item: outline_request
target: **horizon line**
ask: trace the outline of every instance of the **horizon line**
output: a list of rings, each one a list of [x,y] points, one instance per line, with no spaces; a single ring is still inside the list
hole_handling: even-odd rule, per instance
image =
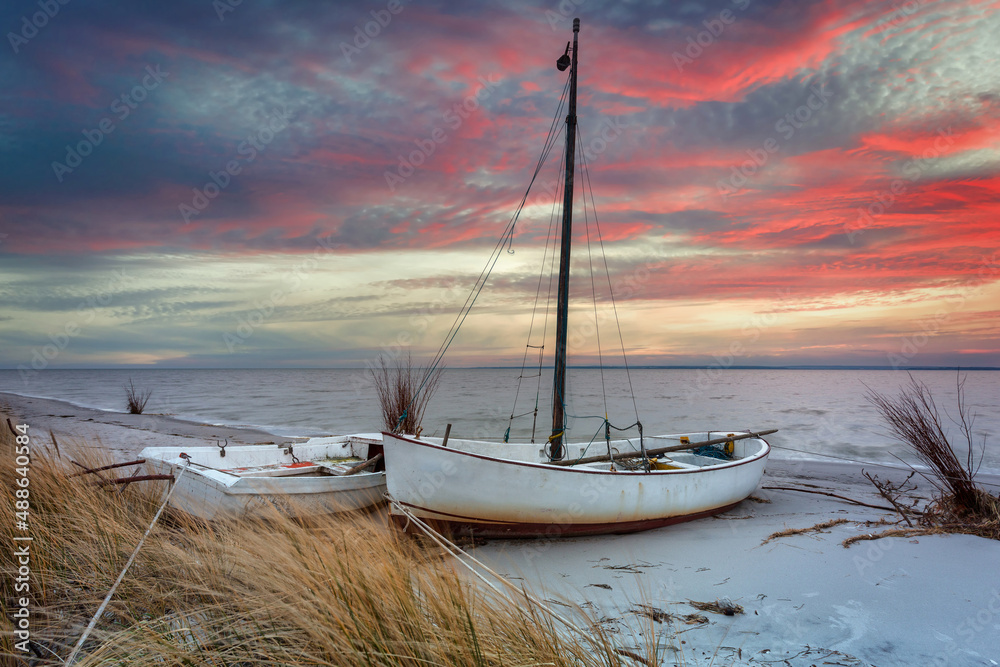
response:
[[[953,371],[1000,371],[1000,366],[923,365],[919,366],[905,366],[850,364],[846,365],[824,364],[758,365],[742,365],[722,366],[718,364],[674,364],[664,365],[658,364],[614,365],[580,364],[578,365],[567,365],[567,369],[600,369],[661,370],[846,370],[930,371],[944,370]],[[47,370],[68,371],[123,370],[203,370],[207,371],[234,370],[365,370],[369,366],[284,366],[208,367],[186,366],[169,367],[159,366],[115,366],[93,367],[83,366],[77,367],[49,368],[32,372],[43,373]],[[502,366],[474,365],[472,366],[444,366],[441,370],[519,370],[518,366],[508,365]],[[0,367],[0,371],[18,371],[22,369]]]

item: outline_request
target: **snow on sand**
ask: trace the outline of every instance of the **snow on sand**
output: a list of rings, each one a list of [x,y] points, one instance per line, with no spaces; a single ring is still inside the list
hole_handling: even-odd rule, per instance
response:
[[[567,614],[567,603],[580,606],[617,637],[623,647],[644,655],[646,646],[659,646],[663,665],[999,665],[1000,660],[1000,542],[964,535],[938,535],[881,539],[842,546],[844,538],[887,528],[873,522],[897,520],[895,514],[812,493],[765,488],[776,486],[830,492],[875,505],[884,505],[857,465],[770,460],[762,489],[736,508],[719,516],[631,535],[545,540],[492,541],[473,549],[474,555]],[[30,424],[44,442],[50,428],[60,441],[109,449],[117,460],[128,460],[145,447],[214,443],[218,438],[240,443],[275,443],[288,440],[265,432],[181,421],[168,416],[109,413],[55,401],[0,393],[0,409]],[[731,616],[695,608],[690,602],[712,602],[727,598],[744,610]],[[777,531],[808,528],[837,519],[846,520],[826,529],[765,540]],[[1000,483],[1000,477],[980,475],[979,482]],[[880,477],[899,473],[881,468]],[[923,481],[918,494],[932,491]]]

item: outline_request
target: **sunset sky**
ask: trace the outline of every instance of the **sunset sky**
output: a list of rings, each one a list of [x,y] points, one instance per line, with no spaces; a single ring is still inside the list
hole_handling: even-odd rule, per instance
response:
[[[1000,2],[736,1],[369,2],[243,1],[111,2],[9,0],[0,10],[0,368],[153,367],[358,367],[382,352],[409,346],[419,359],[435,352],[526,189],[567,78],[554,67],[580,17],[580,128],[625,346],[632,364],[743,366],[754,365],[1000,366]],[[556,149],[486,289],[451,349],[449,367],[521,363],[552,209],[543,188],[559,180]],[[593,363],[597,350],[586,241],[589,230],[594,264],[603,266],[595,228],[578,208],[573,290],[583,300],[573,310],[570,363]],[[617,331],[605,302],[598,306],[601,345],[616,350]],[[598,277],[598,292],[605,297],[609,279]]]

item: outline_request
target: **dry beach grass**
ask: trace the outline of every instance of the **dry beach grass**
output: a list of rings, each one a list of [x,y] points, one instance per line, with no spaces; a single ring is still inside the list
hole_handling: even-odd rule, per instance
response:
[[[918,511],[901,502],[908,490],[906,482],[894,484],[879,480],[877,476],[866,475],[884,498],[891,502],[907,525],[908,529],[896,529],[868,537],[857,537],[853,541],[889,536],[923,535],[942,533],[962,533],[1000,540],[1000,496],[994,496],[975,482],[986,442],[977,448],[973,432],[974,415],[966,408],[964,396],[964,381],[960,375],[957,381],[957,414],[950,418],[961,434],[961,444],[954,444],[949,436],[939,410],[928,387],[911,376],[909,384],[895,398],[869,389],[866,397],[881,415],[891,434],[904,444],[926,467],[926,473],[914,468],[911,474],[920,474],[937,492],[929,505]],[[960,461],[958,452],[965,449],[965,462]],[[919,527],[914,525],[910,518],[911,514],[918,518]]]
[[[634,664],[602,632],[573,636],[527,602],[520,605],[471,585],[442,560],[422,550],[418,544],[386,529],[379,515],[342,516],[307,527],[274,515],[208,526],[165,515],[151,533],[85,646],[77,665],[244,665],[609,665]],[[155,514],[166,488],[164,482],[136,483],[123,489],[95,486],[91,475],[69,478],[66,453],[47,448],[48,438],[33,436],[30,469],[31,600],[30,609],[31,653],[16,650],[11,632],[4,632],[0,649],[5,657],[36,658],[35,664],[61,664],[119,574]],[[0,519],[5,527],[14,525],[14,467],[4,465]],[[9,549],[2,556],[4,599],[11,600],[16,565]],[[7,461],[13,460],[14,437],[3,423],[0,447]]]

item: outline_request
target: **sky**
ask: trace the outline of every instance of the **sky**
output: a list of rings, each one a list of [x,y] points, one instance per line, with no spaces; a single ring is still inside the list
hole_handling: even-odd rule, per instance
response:
[[[438,349],[528,186],[567,79],[555,66],[580,17],[579,125],[590,190],[575,212],[569,363],[590,364],[624,348],[631,364],[738,366],[755,365],[1000,366],[1000,46],[1000,2],[723,0],[708,2],[564,0],[560,2],[353,2],[9,0],[0,10],[0,365],[27,374],[50,368],[362,367],[382,353],[428,357]],[[532,310],[550,254],[551,193],[559,189],[559,148],[538,177],[513,236],[445,358],[449,367],[518,365],[553,322]]]

